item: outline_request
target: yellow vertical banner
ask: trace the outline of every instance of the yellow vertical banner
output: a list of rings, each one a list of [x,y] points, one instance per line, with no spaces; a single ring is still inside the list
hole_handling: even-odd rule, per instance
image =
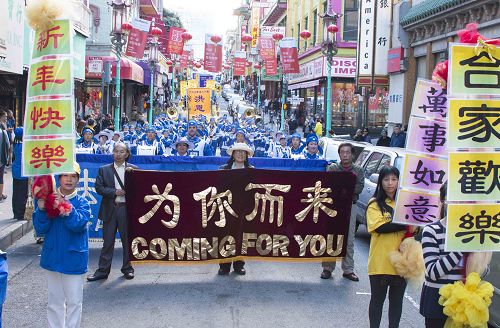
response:
[[[181,81],[180,84],[180,93],[181,97],[185,97],[187,94],[188,85],[188,81]]]
[[[206,83],[206,87],[212,90],[213,91],[215,90],[216,84],[215,80],[207,80]]]
[[[198,88],[198,80],[194,79],[192,79],[187,81],[187,88],[190,89],[194,88]]]
[[[203,115],[207,117],[211,117],[211,90],[208,88],[192,88],[187,90],[188,100],[188,106],[189,118],[196,117],[200,115]]]
[[[22,154],[22,175],[27,176],[35,176],[49,174],[59,174],[73,171],[73,164],[75,160],[75,121],[73,61],[73,28],[70,20],[54,20],[52,24],[45,30],[36,31],[28,76],[28,81],[24,122],[24,138]]]

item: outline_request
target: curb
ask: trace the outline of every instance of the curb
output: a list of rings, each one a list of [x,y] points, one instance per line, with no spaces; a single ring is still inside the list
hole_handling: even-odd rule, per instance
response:
[[[22,237],[32,230],[33,230],[33,225],[31,220],[27,221],[28,220],[23,220],[12,223],[9,227],[3,229],[0,233],[0,249],[4,251],[15,242]]]

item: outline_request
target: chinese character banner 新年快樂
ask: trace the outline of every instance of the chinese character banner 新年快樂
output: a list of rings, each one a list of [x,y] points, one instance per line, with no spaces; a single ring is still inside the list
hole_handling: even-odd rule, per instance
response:
[[[354,176],[347,172],[297,172],[250,169],[195,172],[163,172],[134,170],[126,173],[126,196],[131,258],[135,261],[183,261],[194,262],[206,260],[219,261],[229,261],[238,258],[262,258],[278,260],[288,259],[299,260],[319,260],[344,256],[355,180]]]

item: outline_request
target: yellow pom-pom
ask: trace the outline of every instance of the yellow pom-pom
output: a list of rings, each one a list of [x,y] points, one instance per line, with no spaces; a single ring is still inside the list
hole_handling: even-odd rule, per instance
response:
[[[28,25],[36,31],[43,31],[48,29],[55,19],[61,18],[67,10],[67,4],[62,0],[29,0],[26,7],[25,13]]]
[[[397,274],[405,278],[412,287],[417,288],[421,286],[423,282],[425,274],[425,266],[423,256],[423,252],[421,243],[417,241],[412,237],[403,240],[398,251],[393,251],[389,253],[389,258]]]
[[[489,317],[489,313],[488,309],[491,303],[491,298],[493,295],[493,287],[489,282],[482,281],[478,273],[474,272],[467,276],[465,284],[461,281],[446,285],[440,288],[439,292],[440,296],[439,302],[443,307],[443,313],[449,317],[446,323],[445,327],[450,328],[460,327],[481,328],[486,327]]]

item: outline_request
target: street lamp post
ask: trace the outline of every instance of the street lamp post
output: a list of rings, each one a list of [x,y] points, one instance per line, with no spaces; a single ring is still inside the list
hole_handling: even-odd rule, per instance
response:
[[[285,108],[287,89],[287,80],[286,75],[282,72],[282,99],[281,112],[280,129],[284,130],[285,114]],[[278,43],[283,39],[284,35],[280,33],[273,33],[272,38]],[[282,68],[281,57],[278,65],[281,65],[281,69]],[[281,71],[283,72],[283,68]]]
[[[257,110],[261,109],[260,108],[260,93],[261,75],[261,66],[260,62],[257,62],[254,66],[254,67],[257,71]]]
[[[327,89],[326,112],[326,125],[325,130],[327,137],[331,128],[332,124],[331,101],[331,69],[333,57],[337,54],[338,50],[336,38],[336,34],[339,30],[337,24],[338,14],[334,13],[333,15],[326,12],[323,16],[319,16],[324,20],[324,40],[322,44],[322,54],[326,57],[327,61]],[[329,37],[331,33],[332,37]]]
[[[158,61],[158,45],[159,47],[158,41],[159,37],[162,33],[161,29],[155,26],[153,26],[151,30],[151,35],[152,35],[151,39],[149,43],[149,55],[150,77],[150,104],[148,114],[148,121],[150,127],[153,121],[154,92],[154,81],[156,65]]]
[[[112,20],[111,43],[115,48],[117,60],[116,59],[115,96],[116,104],[114,114],[114,124],[115,130],[120,130],[120,123],[121,87],[121,78],[120,73],[121,55],[125,44],[128,31],[131,29],[131,25],[126,22],[126,14],[127,8],[131,6],[130,0],[112,0],[109,4],[112,8]]]

